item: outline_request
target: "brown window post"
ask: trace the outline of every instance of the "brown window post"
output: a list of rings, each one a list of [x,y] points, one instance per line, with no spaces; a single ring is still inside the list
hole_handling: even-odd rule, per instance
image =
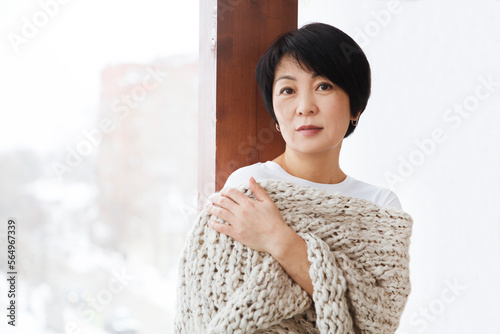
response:
[[[284,151],[285,145],[281,136],[276,130],[274,122],[265,109],[255,77],[255,68],[259,58],[271,43],[278,35],[297,28],[298,0],[200,0],[199,116],[198,205],[199,210],[210,194],[221,189],[229,175],[236,169],[250,164],[272,160]]]

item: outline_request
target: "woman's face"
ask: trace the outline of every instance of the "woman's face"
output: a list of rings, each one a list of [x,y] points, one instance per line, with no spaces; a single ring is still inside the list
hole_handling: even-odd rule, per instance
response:
[[[319,153],[334,149],[340,150],[340,145],[349,125],[351,119],[350,110],[349,97],[347,93],[327,79],[302,69],[294,58],[284,57],[277,66],[275,73],[275,78],[273,86],[273,105],[276,117],[280,126],[281,133],[287,145],[287,149],[293,149],[305,153]],[[303,125],[313,125],[319,128],[315,130],[298,130]]]

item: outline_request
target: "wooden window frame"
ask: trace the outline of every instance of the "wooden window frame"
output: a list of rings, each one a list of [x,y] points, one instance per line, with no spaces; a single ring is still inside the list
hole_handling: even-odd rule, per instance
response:
[[[209,195],[222,189],[228,176],[235,170],[244,166],[273,159],[284,152],[285,144],[281,136],[277,131],[273,120],[265,109],[255,77],[255,68],[258,60],[274,39],[281,34],[297,28],[298,10],[298,0],[200,0],[199,91],[199,121],[198,186],[198,208],[201,209]]]

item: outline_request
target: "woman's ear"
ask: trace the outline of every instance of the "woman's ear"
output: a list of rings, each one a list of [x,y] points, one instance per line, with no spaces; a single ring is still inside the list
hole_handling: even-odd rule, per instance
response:
[[[351,120],[358,120],[360,116],[361,112],[362,111],[358,111],[358,112],[355,117],[351,116]]]

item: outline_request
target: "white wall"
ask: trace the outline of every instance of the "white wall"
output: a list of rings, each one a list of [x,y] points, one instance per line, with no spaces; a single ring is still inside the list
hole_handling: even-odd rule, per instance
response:
[[[415,218],[410,252],[412,289],[398,333],[500,333],[500,288],[497,282],[500,275],[500,189],[500,68],[500,1],[446,0],[423,1],[299,0],[299,26],[316,21],[334,25],[353,37],[364,48],[372,68],[372,96],[356,130],[344,143],[341,164],[345,172],[365,181],[393,189],[399,196],[404,209]]]

